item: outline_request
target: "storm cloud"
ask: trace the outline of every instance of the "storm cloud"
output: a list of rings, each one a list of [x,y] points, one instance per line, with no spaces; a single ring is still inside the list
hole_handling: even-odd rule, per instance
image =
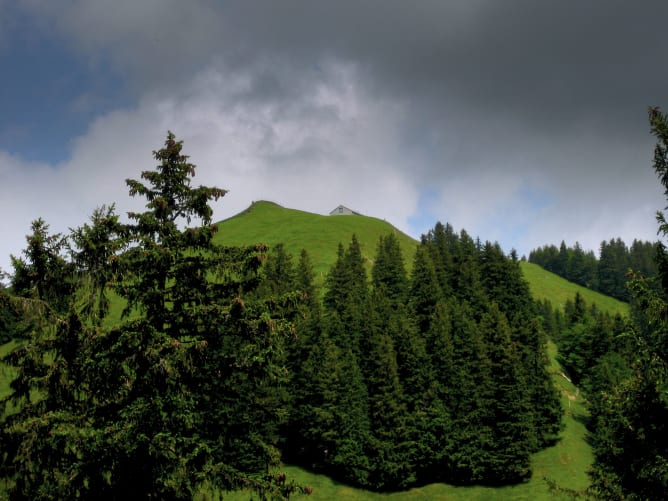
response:
[[[122,180],[152,166],[150,150],[158,148],[167,128],[186,141],[186,150],[199,167],[198,181],[214,183],[231,190],[216,214],[224,218],[263,197],[291,207],[325,213],[340,203],[391,222],[416,237],[439,220],[524,253],[537,246],[563,240],[596,250],[601,240],[619,236],[627,240],[656,238],[655,211],[666,205],[651,167],[652,143],[646,120],[647,106],[665,104],[668,87],[667,43],[664,32],[668,3],[660,1],[632,2],[620,1],[557,2],[473,0],[465,2],[421,1],[161,1],[131,2],[25,0],[14,14],[29,17],[53,43],[59,44],[93,75],[101,69],[117,78],[127,104],[119,109],[105,109],[92,117],[84,132],[71,136],[65,161],[33,165],[18,152],[0,154],[2,209],[21,215],[11,227],[2,254],[17,253],[30,220],[43,215],[57,230],[81,224],[96,205],[113,201],[129,206]],[[83,91],[78,104],[105,101],[106,86]],[[48,210],[22,201],[29,187],[50,203]],[[0,52],[12,43],[0,35]]]

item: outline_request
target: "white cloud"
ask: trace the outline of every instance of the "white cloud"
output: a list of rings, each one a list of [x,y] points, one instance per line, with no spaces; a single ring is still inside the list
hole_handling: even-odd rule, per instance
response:
[[[124,180],[154,166],[151,151],[161,147],[167,128],[185,142],[184,150],[198,167],[195,183],[216,185],[231,190],[216,209],[215,216],[222,219],[243,210],[254,200],[269,199],[290,207],[325,213],[341,202],[372,216],[384,217],[407,231],[407,217],[416,209],[417,187],[412,184],[404,162],[395,145],[402,112],[399,106],[377,100],[361,91],[356,84],[355,67],[332,63],[325,66],[319,79],[296,99],[285,101],[243,101],[236,98],[252,83],[253,75],[237,74],[228,80],[224,68],[211,67],[196,76],[178,93],[167,94],[163,91],[145,95],[136,108],[110,113],[97,119],[85,134],[74,141],[70,159],[60,166],[30,165],[6,154],[0,156],[2,179],[0,210],[16,215],[5,232],[0,267],[8,268],[8,254],[20,252],[31,220],[42,216],[54,232],[81,225],[96,206],[116,202],[119,212],[137,209],[140,202],[128,198]]]

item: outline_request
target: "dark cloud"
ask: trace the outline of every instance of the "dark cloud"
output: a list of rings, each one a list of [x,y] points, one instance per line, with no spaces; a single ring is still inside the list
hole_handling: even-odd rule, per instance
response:
[[[322,62],[332,59],[356,63],[370,88],[416,104],[418,112],[428,111],[427,116],[455,111],[481,115],[502,114],[531,126],[553,131],[579,123],[584,118],[610,125],[610,118],[629,120],[640,109],[661,100],[668,81],[668,65],[661,64],[667,47],[663,26],[668,16],[668,3],[661,1],[630,2],[622,0],[539,2],[528,0],[475,0],[464,2],[382,0],[333,2],[296,0],[276,1],[146,1],[139,8],[135,2],[71,2],[69,9],[47,2],[32,0],[40,11],[56,18],[56,24],[76,42],[79,50],[110,61],[126,72],[128,79],[152,85],[179,83],[196,69],[222,58],[230,70],[257,65],[263,69],[249,98],[287,98],[313,76]],[[272,72],[291,72],[291,83],[283,85],[260,63],[274,63]]]
[[[549,96],[562,105],[581,100],[578,104],[610,103],[609,98],[628,97],[631,91],[660,90],[668,72],[661,63],[666,46],[663,27],[668,13],[668,4],[660,1],[634,3],[621,0],[577,2],[493,1],[450,2],[422,1],[415,4],[399,0],[358,2],[225,2],[222,38],[234,42],[226,52],[242,54],[251,59],[268,53],[309,64],[331,54],[370,67],[369,73],[380,79],[379,88],[413,93],[421,91],[430,96],[453,93],[484,105],[495,104],[513,109],[528,107],[532,110]]]
[[[645,115],[647,106],[664,103],[668,80],[668,65],[663,64],[668,47],[663,28],[668,15],[667,1],[638,2],[597,0],[584,2],[487,1],[457,2],[424,1],[412,3],[399,0],[359,2],[228,2],[222,12],[224,21],[223,39],[233,42],[225,54],[242,66],[259,57],[290,62],[294,81],[303,81],[323,59],[332,58],[357,63],[362,83],[374,92],[408,104],[409,110],[405,140],[408,145],[416,143],[459,164],[495,163],[524,151],[537,159],[530,168],[551,168],[569,172],[576,170],[604,171],[610,167],[607,156],[617,157],[620,149],[646,148],[649,143]],[[585,140],[602,155],[601,161],[582,166],[571,152],[586,148]],[[444,164],[431,160],[421,164],[426,180],[438,175]],[[629,164],[627,174],[637,167]]]
[[[219,184],[245,194],[235,207],[264,196],[294,207],[323,212],[341,202],[415,232],[426,229],[407,222],[426,219],[417,209],[427,207],[429,215],[525,252],[540,244],[578,240],[590,249],[612,236],[654,238],[653,212],[665,203],[651,169],[652,139],[648,133],[646,107],[666,103],[668,42],[665,37],[668,2],[605,0],[539,2],[528,0],[407,1],[403,0],[332,1],[294,0],[144,0],[75,0],[65,3],[42,0],[24,0],[25,12],[39,20],[92,68],[101,68],[118,77],[137,104],[125,113],[102,115],[76,143],[67,169],[86,177],[83,158],[96,158],[105,138],[132,130],[133,155],[147,139],[151,150],[159,128],[182,130],[201,158],[225,164],[232,180],[247,183],[247,188]],[[90,169],[110,169],[106,158]],[[132,165],[130,152],[122,158]]]

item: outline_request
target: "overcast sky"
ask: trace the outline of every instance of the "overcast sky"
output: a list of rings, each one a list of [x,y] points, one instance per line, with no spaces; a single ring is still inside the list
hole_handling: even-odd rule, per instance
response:
[[[21,253],[31,221],[42,216],[55,232],[82,225],[96,206],[115,202],[120,213],[138,208],[138,201],[129,198],[124,180],[154,166],[151,151],[161,147],[169,128],[185,143],[184,150],[198,167],[196,181],[231,190],[215,207],[215,218],[224,219],[246,208],[254,200],[267,199],[288,207],[325,214],[340,204],[387,221],[417,238],[438,220],[523,254],[541,245],[580,242],[585,249],[596,250],[605,238],[656,240],[655,211],[667,205],[651,165],[654,144],[646,123],[649,105],[668,106],[668,1],[623,0],[421,0],[417,1],[211,0],[0,0],[0,208],[3,212],[0,267],[9,271],[9,255]]]

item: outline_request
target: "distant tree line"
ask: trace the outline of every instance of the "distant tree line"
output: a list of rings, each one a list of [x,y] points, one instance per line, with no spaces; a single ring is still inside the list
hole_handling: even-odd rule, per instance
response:
[[[592,251],[584,251],[577,241],[573,247],[569,247],[562,241],[560,246],[548,245],[532,250],[529,254],[529,262],[534,263],[572,282],[613,297],[623,301],[628,301],[630,297],[629,292],[626,287],[627,273],[632,270],[646,277],[656,276],[657,272],[656,263],[657,243],[634,240],[631,246],[627,246],[621,238],[613,238],[608,241],[603,241],[599,250],[599,257]]]
[[[631,297],[626,287],[627,273],[631,270],[643,276],[648,277],[656,276],[657,270],[655,259],[657,254],[657,243],[653,242],[634,240],[630,247],[619,238],[601,242],[598,259],[593,251],[584,251],[577,241],[573,247],[567,247],[563,240],[560,246],[548,245],[532,250],[529,255],[529,262],[534,263],[570,281],[591,289],[627,302]]]

